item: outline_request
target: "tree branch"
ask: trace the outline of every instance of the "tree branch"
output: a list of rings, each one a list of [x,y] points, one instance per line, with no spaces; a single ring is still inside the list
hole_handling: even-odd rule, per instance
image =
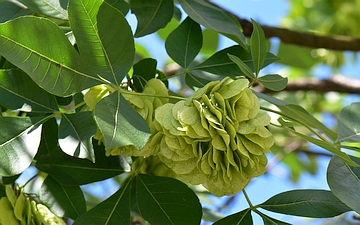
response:
[[[299,91],[308,91],[310,90],[321,93],[324,93],[332,91],[341,93],[356,94],[360,94],[360,80],[350,78],[343,76],[337,75],[327,79],[304,78],[296,79],[288,83],[284,91],[292,91],[290,92]],[[272,91],[263,87],[259,85],[254,88],[257,91],[265,93],[270,93],[274,91]]]
[[[314,48],[323,48],[343,51],[347,50],[354,51],[360,51],[360,39],[356,38],[352,38],[347,36],[342,36],[338,35],[334,36],[323,36],[308,32],[301,32],[288,29],[262,25],[265,35],[268,38],[275,37],[279,38],[282,42],[292,44]],[[244,36],[251,36],[253,30],[253,26],[251,22],[247,20],[236,17],[243,29]]]
[[[309,47],[314,48],[323,48],[343,51],[347,50],[352,51],[360,51],[360,38],[352,38],[348,36],[339,36],[341,35],[330,36],[318,35],[313,33],[307,32],[301,32],[288,29],[262,25],[265,35],[268,38],[275,37],[279,38],[282,42],[297,45]],[[245,19],[240,18],[232,13],[226,10],[214,3],[207,1],[214,6],[220,9],[228,12],[234,15],[239,22],[243,29],[243,34],[250,37],[253,31],[253,26],[251,22]]]

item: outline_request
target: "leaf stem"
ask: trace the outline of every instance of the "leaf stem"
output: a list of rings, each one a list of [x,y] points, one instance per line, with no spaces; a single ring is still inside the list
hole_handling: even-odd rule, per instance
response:
[[[252,205],[250,198],[248,197],[250,196],[248,196],[246,191],[245,190],[244,188],[243,190],[242,190],[245,197],[248,203],[250,208],[253,209],[254,209],[253,203]]]

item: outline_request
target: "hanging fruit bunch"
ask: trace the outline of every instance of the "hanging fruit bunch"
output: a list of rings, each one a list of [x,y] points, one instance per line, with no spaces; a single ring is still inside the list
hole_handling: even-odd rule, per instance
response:
[[[66,224],[63,219],[59,217],[54,214],[44,205],[36,201],[34,197],[28,194],[24,193],[22,188],[14,190],[10,186],[6,186],[6,197],[2,197],[0,200],[0,225],[13,225],[17,224],[26,225],[64,225]]]
[[[144,96],[132,95],[130,91],[122,94],[149,124],[152,135],[143,149],[137,149],[131,145],[113,148],[106,151],[107,155],[141,156],[146,157],[154,156],[174,172],[166,173],[186,183],[201,184],[213,194],[218,196],[234,194],[243,189],[251,179],[264,173],[267,160],[265,153],[270,152],[270,148],[274,143],[272,135],[266,127],[270,122],[270,117],[266,114],[259,114],[260,106],[258,98],[252,92],[247,79],[240,79],[234,80],[227,77],[220,81],[213,81],[195,91],[191,97],[174,103],[168,103],[168,91],[164,84],[158,79],[149,80],[143,90]],[[101,134],[97,134],[98,139],[103,141]]]

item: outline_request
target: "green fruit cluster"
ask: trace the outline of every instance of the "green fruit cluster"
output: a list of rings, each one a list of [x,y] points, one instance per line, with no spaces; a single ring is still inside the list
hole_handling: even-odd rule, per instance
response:
[[[2,197],[0,200],[0,225],[65,225],[66,223],[59,217],[54,214],[45,206],[37,202],[30,197],[25,194],[22,189],[18,190],[19,193],[17,195],[15,192],[10,186],[6,186],[6,197]]]
[[[249,82],[245,79],[233,80],[227,77],[221,81],[214,81],[197,90],[191,98],[175,103],[177,104],[168,103],[156,109],[153,125],[155,130],[148,144],[164,163],[178,175],[180,180],[194,184],[203,184],[212,194],[220,196],[233,194],[243,189],[253,177],[258,176],[264,173],[267,160],[265,153],[269,152],[271,147],[274,143],[272,135],[265,127],[270,124],[270,116],[259,114],[260,106],[258,99],[248,87]]]
[[[151,136],[144,148],[140,150],[131,145],[113,148],[105,151],[107,155],[115,155],[152,157],[145,161],[147,173],[153,173],[161,168],[165,168],[167,176],[172,176],[187,183],[196,184],[201,184],[213,194],[218,196],[229,195],[239,192],[248,184],[251,179],[264,173],[267,162],[265,153],[270,152],[270,148],[274,143],[272,135],[266,127],[270,122],[270,117],[266,114],[260,114],[260,104],[258,99],[248,87],[249,83],[247,79],[240,79],[234,80],[227,77],[220,81],[214,81],[195,91],[192,97],[173,103],[168,103],[168,90],[160,80],[154,79],[148,81],[141,95],[135,95],[131,93],[121,93],[129,102],[150,125]],[[96,134],[95,138],[102,140],[102,135]],[[104,96],[102,88],[97,96]],[[162,167],[149,166],[151,162]]]

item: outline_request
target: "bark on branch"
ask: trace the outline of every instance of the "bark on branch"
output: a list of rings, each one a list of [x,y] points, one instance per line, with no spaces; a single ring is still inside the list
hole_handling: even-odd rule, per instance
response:
[[[279,38],[282,42],[292,44],[314,48],[323,48],[343,51],[347,50],[352,51],[360,51],[360,39],[337,35],[338,36],[323,36],[308,32],[301,32],[288,29],[262,25],[262,27],[267,38],[275,37]],[[243,29],[243,34],[246,36],[251,36],[253,30],[253,26],[251,22],[245,19],[242,19],[237,17],[237,19],[241,25]]]
[[[297,45],[309,47],[314,48],[323,48],[335,50],[346,51],[346,50],[353,51],[360,51],[360,38],[354,38],[347,36],[342,36],[338,35],[334,36],[330,36],[318,35],[313,33],[307,32],[301,32],[283,28],[261,25],[267,38],[275,37],[279,38],[282,42]],[[253,26],[251,22],[245,19],[240,18],[234,15],[237,19],[241,25],[243,29],[243,34],[246,36],[251,36],[253,30]],[[207,0],[205,0],[214,6],[224,11],[226,11],[232,14],[234,14],[224,9],[218,5]]]

